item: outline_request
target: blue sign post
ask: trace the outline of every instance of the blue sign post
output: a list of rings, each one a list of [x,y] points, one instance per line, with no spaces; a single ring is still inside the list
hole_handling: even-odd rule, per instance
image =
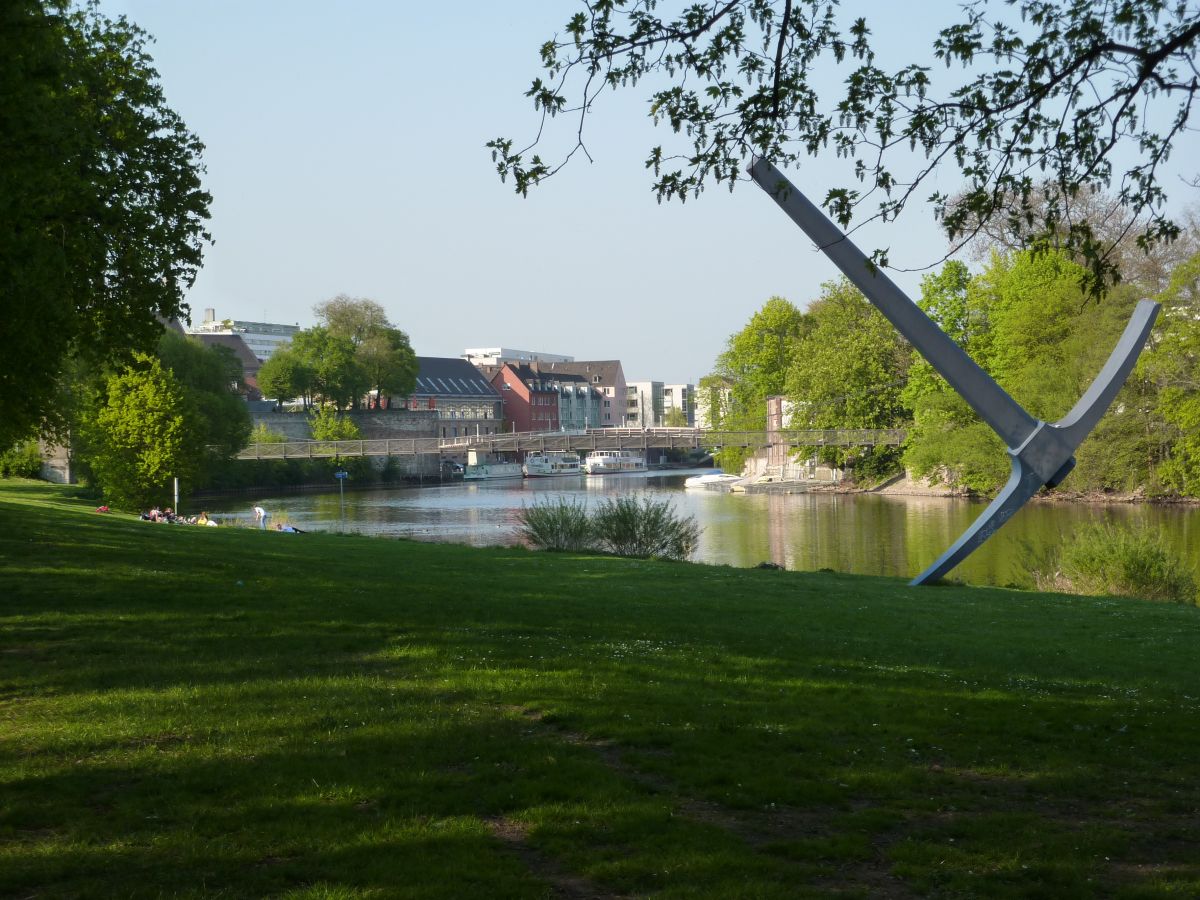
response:
[[[345,523],[344,504],[344,487],[345,479],[348,478],[348,472],[340,468],[335,471],[334,476],[338,480],[339,488],[339,497],[340,519],[341,524],[340,529],[344,534]]]

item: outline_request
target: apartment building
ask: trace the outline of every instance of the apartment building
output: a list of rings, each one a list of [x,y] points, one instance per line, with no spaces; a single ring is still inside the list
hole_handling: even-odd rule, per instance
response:
[[[562,430],[579,431],[601,426],[602,394],[584,376],[561,372],[550,373],[544,370],[540,362],[529,364],[507,363],[497,368],[491,379],[492,386],[501,394],[505,420],[514,431],[545,431]]]

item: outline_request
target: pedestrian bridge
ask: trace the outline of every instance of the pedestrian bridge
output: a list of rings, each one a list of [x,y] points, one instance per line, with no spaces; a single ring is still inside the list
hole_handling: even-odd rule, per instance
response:
[[[413,457],[425,455],[459,455],[471,450],[494,453],[558,450],[588,451],[614,449],[649,450],[717,450],[727,447],[758,449],[781,444],[791,447],[818,447],[899,446],[906,436],[903,429],[784,430],[772,435],[765,431],[731,431],[685,428],[626,429],[605,428],[574,432],[535,432],[482,435],[452,438],[407,438],[336,441],[294,441],[250,444],[236,456],[243,460],[372,457]]]

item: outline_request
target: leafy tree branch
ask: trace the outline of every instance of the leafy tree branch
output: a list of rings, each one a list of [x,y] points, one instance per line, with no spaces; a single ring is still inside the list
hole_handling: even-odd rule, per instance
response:
[[[695,198],[712,182],[735,186],[748,159],[758,155],[782,166],[828,151],[853,161],[853,181],[828,188],[823,205],[841,226],[897,217],[943,167],[957,172],[965,187],[952,197],[936,190],[927,195],[951,243],[967,241],[984,223],[997,222],[1021,246],[1059,246],[1085,262],[1093,294],[1118,280],[1121,274],[1102,237],[1071,213],[1081,194],[1110,189],[1142,224],[1142,246],[1175,239],[1180,228],[1162,212],[1167,197],[1159,172],[1189,124],[1200,78],[1193,56],[1200,33],[1200,11],[1192,3],[1149,0],[1095,4],[1084,0],[976,0],[962,7],[963,20],[941,27],[926,53],[890,72],[876,61],[877,38],[863,17],[844,22],[834,0],[734,0],[730,2],[669,3],[658,0],[583,0],[561,34],[541,45],[542,72],[527,92],[541,118],[534,140],[522,149],[504,136],[489,142],[498,173],[522,194],[558,171],[584,146],[584,122],[604,92],[649,85],[649,115],[678,137],[652,148],[646,160],[659,200]],[[538,153],[548,121],[566,113],[577,116],[575,144],[556,161]],[[836,97],[818,93],[816,83],[832,67],[842,80]],[[1128,165],[1117,162],[1125,146],[1137,153]],[[886,253],[876,251],[875,262],[886,264]]]

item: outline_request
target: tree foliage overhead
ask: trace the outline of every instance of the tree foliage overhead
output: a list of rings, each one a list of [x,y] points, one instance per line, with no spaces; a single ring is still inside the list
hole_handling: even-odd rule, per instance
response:
[[[1023,245],[1054,237],[1087,260],[1093,289],[1117,277],[1098,234],[1071,214],[1079,190],[1109,187],[1134,214],[1145,212],[1142,243],[1174,237],[1178,228],[1162,214],[1161,168],[1188,123],[1200,80],[1192,55],[1200,35],[1200,9],[1184,0],[1016,0],[967,2],[912,63],[890,70],[878,62],[870,23],[862,18],[842,21],[835,0],[715,0],[670,3],[657,0],[583,0],[563,31],[540,47],[543,72],[527,92],[543,119],[534,142],[521,149],[509,137],[489,141],[499,172],[522,194],[585,149],[584,123],[604,91],[649,84],[649,115],[679,136],[675,144],[654,146],[647,160],[659,199],[695,197],[711,181],[734,184],[749,157],[756,154],[784,167],[810,155],[833,152],[853,160],[855,182],[830,188],[823,204],[844,228],[864,204],[870,216],[892,220],[913,197],[933,200],[950,240],[961,241],[983,222],[998,222]],[[536,152],[548,120],[569,115],[577,128],[574,146],[560,159],[545,160]],[[956,170],[966,186],[955,201],[925,185],[943,165]],[[836,97],[818,95],[817,84],[832,68],[842,80]],[[1135,151],[1131,162],[1118,161],[1122,147]]]
[[[90,7],[76,10],[63,0],[13,0],[0,6],[0,259],[0,340],[6,348],[6,364],[0,368],[0,445],[45,423],[64,362],[75,353],[99,360],[127,359],[131,349],[153,350],[163,321],[187,313],[183,298],[200,265],[210,198],[200,183],[202,145],[166,103],[146,47],[146,34],[125,19],[109,20]]]

